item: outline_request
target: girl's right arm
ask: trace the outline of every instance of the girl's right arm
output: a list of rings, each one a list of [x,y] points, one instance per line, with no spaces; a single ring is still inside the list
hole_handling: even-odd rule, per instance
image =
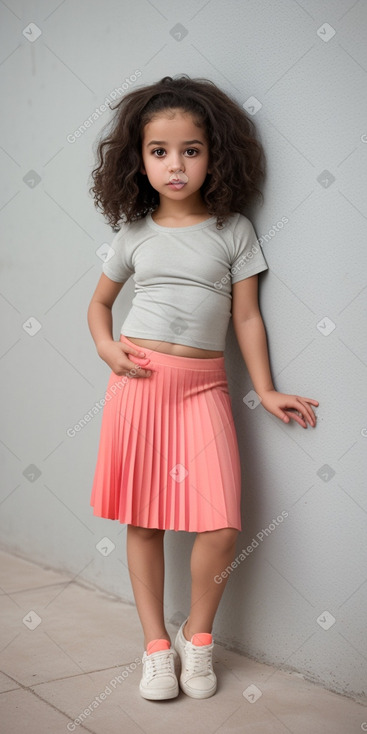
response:
[[[134,370],[133,377],[149,377],[148,372],[130,360],[127,355],[131,354],[137,357],[142,357],[146,354],[138,349],[134,349],[128,345],[119,341],[114,341],[112,330],[112,306],[124,284],[124,283],[112,281],[102,272],[88,308],[87,316],[89,328],[96,346],[98,354],[109,366],[114,373],[118,375],[125,375]]]

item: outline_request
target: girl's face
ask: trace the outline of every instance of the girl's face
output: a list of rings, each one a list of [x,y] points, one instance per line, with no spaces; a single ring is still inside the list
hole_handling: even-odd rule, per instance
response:
[[[185,200],[191,196],[195,202],[198,198],[198,193],[208,173],[209,155],[208,145],[204,129],[196,125],[191,114],[180,109],[176,109],[157,114],[150,122],[145,125],[142,138],[142,173],[146,174],[152,187],[162,196],[172,200]]]

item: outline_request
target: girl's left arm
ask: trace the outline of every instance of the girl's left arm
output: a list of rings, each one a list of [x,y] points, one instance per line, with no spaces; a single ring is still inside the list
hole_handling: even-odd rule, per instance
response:
[[[259,308],[258,299],[258,275],[253,275],[232,285],[232,320],[238,342],[256,393],[260,396],[264,408],[288,424],[291,418],[298,422],[302,427],[307,428],[307,422],[312,426],[316,426],[316,417],[311,405],[320,405],[317,400],[296,395],[290,395],[277,392],[272,381],[265,328]]]

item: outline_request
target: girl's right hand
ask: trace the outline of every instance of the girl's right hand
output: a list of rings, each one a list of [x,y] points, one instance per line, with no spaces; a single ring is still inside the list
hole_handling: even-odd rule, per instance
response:
[[[127,355],[130,354],[141,360],[143,364],[149,360],[144,353],[138,349],[134,349],[128,345],[120,341],[107,340],[99,343],[97,350],[99,355],[109,366],[114,373],[119,376],[138,377],[147,377],[151,376],[151,371],[143,369],[143,367],[129,359]]]

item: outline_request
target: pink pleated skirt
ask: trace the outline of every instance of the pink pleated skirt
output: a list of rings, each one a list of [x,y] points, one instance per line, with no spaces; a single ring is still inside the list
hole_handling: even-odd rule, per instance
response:
[[[194,532],[201,532],[231,527],[241,530],[241,474],[239,453],[223,357],[206,359],[177,356],[143,348],[147,356],[141,359],[129,353],[129,360],[152,372],[150,377],[119,376],[111,372],[105,395],[97,459],[90,501],[94,515],[141,527]],[[136,345],[121,333],[120,340],[137,349]]]

